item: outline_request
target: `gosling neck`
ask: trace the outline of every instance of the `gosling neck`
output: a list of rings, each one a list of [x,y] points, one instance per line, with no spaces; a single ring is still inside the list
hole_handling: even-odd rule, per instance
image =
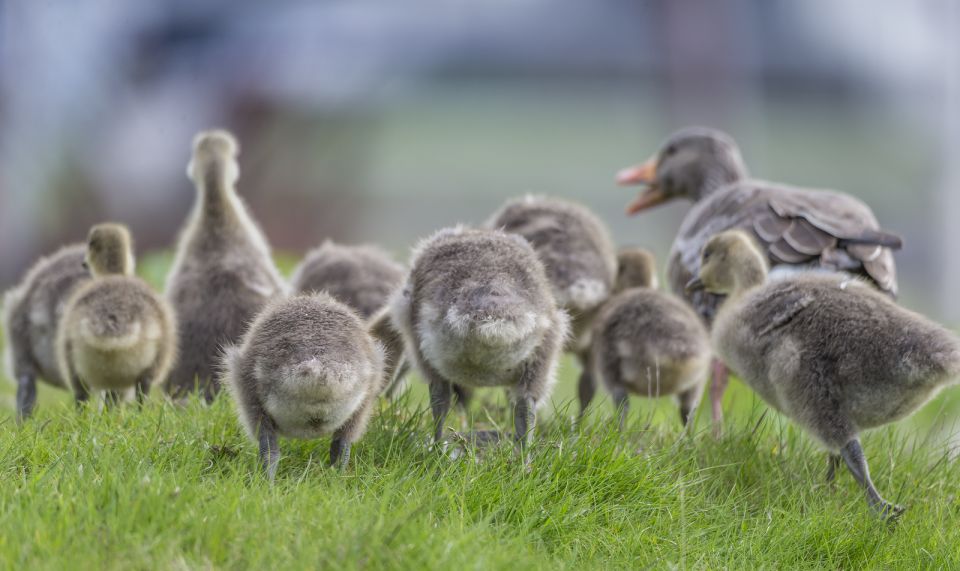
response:
[[[236,194],[232,184],[227,181],[225,165],[221,164],[217,161],[207,167],[197,182],[197,186],[200,194],[200,215],[204,218],[220,221],[228,221],[236,219]]]
[[[100,255],[95,258],[89,259],[89,266],[91,274],[95,277],[103,277],[119,275],[122,276],[132,276],[134,272],[134,267],[135,263],[132,254],[129,249],[117,249],[117,250]]]
[[[737,268],[737,272],[734,276],[734,286],[728,297],[734,298],[738,297],[750,290],[761,285],[766,281],[768,272],[766,267],[762,260],[756,259],[751,258]]]

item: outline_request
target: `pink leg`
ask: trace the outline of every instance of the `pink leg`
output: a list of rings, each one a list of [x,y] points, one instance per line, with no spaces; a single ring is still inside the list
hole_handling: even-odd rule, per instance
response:
[[[729,372],[725,364],[718,359],[714,358],[712,364],[712,383],[710,389],[711,404],[714,429],[715,434],[719,436],[721,431],[723,415],[722,406],[722,398],[728,384],[729,376]]]

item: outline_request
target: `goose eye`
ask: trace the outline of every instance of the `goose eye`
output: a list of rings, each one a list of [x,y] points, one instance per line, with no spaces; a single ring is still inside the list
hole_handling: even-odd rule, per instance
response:
[[[676,145],[671,144],[666,148],[664,152],[664,156],[668,157],[673,155],[677,152],[677,148]]]

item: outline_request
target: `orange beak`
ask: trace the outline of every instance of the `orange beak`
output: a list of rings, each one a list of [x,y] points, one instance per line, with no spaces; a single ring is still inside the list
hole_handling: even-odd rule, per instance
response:
[[[626,168],[619,171],[617,175],[617,183],[622,186],[642,184],[650,184],[655,180],[656,174],[656,160],[652,158],[642,164]]]
[[[631,216],[667,200],[667,195],[655,186],[656,174],[656,158],[651,158],[641,165],[623,169],[617,175],[617,183],[624,186],[641,184],[648,186],[636,199],[627,205],[626,213]]]

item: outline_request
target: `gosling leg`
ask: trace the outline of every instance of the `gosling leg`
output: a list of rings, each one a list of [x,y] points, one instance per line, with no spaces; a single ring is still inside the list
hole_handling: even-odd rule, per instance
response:
[[[19,376],[17,380],[17,392],[16,396],[17,408],[17,421],[22,422],[29,418],[32,414],[36,401],[37,393],[36,378],[33,374],[25,373]]]
[[[466,413],[473,396],[473,391],[470,387],[454,384],[452,386],[452,391],[456,398],[456,402],[458,407],[462,412]]]
[[[135,386],[136,400],[138,405],[142,405],[150,390],[152,381],[152,376],[148,374],[143,374],[137,381]]]
[[[435,379],[430,381],[429,388],[431,409],[434,421],[434,442],[438,445],[442,440],[446,420],[451,404],[453,390],[451,385],[447,380]]]
[[[384,394],[388,400],[394,400],[405,391],[407,387],[406,376],[409,371],[410,367],[409,363],[405,360],[400,366],[392,379],[387,379],[388,383],[386,390],[385,388]]]
[[[869,473],[867,462],[859,441],[855,438],[846,444],[841,450],[841,455],[851,473],[865,491],[868,504],[884,519],[895,520],[904,511],[903,507],[892,504],[882,498],[872,483]]]
[[[524,447],[528,446],[533,443],[534,430],[536,421],[534,401],[532,397],[528,396],[519,396],[516,401],[514,407],[515,438],[517,443]]]
[[[75,402],[78,409],[85,403],[89,401],[90,395],[89,391],[83,383],[78,381],[74,387]]]
[[[89,390],[86,385],[73,369],[68,362],[67,366],[68,384],[74,393],[76,405],[78,409],[87,401],[89,400],[90,395]],[[69,342],[66,350],[69,351]]]
[[[270,422],[265,420],[259,424],[258,430],[259,452],[261,463],[271,484],[275,480],[275,476],[279,461],[279,454],[278,437],[274,428]]]
[[[351,452],[351,443],[341,436],[334,436],[331,442],[330,451],[330,466],[343,470],[348,466]]]
[[[834,483],[836,471],[839,467],[842,461],[842,457],[840,455],[830,453],[828,459],[828,467],[826,475],[826,482],[830,484]]]
[[[579,418],[583,418],[589,405],[595,396],[596,390],[596,385],[593,377],[585,367],[580,374],[578,385],[578,396],[580,405]]]
[[[692,423],[696,409],[699,403],[701,389],[698,387],[682,393],[678,395],[679,399],[679,413],[684,429]]]
[[[617,386],[611,390],[611,395],[617,417],[617,423],[618,429],[621,433],[625,429],[627,420],[629,413],[629,396],[626,390],[622,386]]]
[[[218,382],[209,377],[203,385],[203,394],[204,400],[207,405],[212,405],[219,392],[220,388]]]
[[[366,431],[370,415],[378,397],[376,393],[372,392],[348,420],[334,432],[330,447],[330,466],[343,471],[348,467],[350,458],[352,443],[356,442]]]

